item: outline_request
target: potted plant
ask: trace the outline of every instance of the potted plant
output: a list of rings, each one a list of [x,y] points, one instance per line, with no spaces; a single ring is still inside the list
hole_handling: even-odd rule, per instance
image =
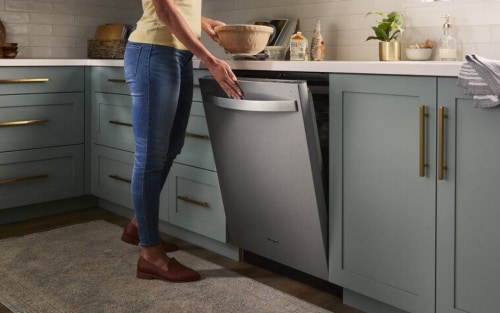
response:
[[[403,22],[403,16],[401,13],[393,11],[388,14],[381,12],[370,12],[365,15],[367,16],[373,14],[379,15],[382,19],[377,21],[375,26],[371,26],[375,34],[374,36],[369,36],[366,40],[379,40],[379,59],[382,61],[394,61],[401,60],[401,45],[399,41],[397,41],[398,37],[403,33],[404,29],[402,28]]]

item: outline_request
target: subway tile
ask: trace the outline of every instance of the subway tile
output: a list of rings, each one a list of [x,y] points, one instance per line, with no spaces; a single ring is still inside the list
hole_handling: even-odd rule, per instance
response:
[[[311,37],[316,19],[320,19],[322,24],[322,32],[326,42],[326,59],[343,60],[378,60],[378,46],[375,41],[365,42],[366,37],[372,34],[373,17],[365,17],[367,12],[377,10],[384,11],[397,10],[404,13],[406,33],[401,37],[403,46],[429,38],[437,44],[442,35],[443,14],[452,15],[453,30],[459,43],[462,54],[469,53],[483,54],[492,58],[500,59],[500,27],[498,23],[498,12],[500,12],[500,0],[462,0],[423,2],[419,0],[281,0],[258,0],[247,2],[236,0],[205,0],[203,4],[203,13],[212,18],[219,19],[227,23],[244,23],[263,18],[300,18],[301,28],[306,36]],[[106,23],[120,23],[135,24],[141,13],[141,0],[0,0],[0,19],[5,25],[9,37],[21,44],[24,51],[23,56],[46,58],[57,57],[86,56],[86,39],[94,37],[96,26]],[[227,55],[220,47],[205,36],[202,40],[217,57],[230,59],[232,55]]]

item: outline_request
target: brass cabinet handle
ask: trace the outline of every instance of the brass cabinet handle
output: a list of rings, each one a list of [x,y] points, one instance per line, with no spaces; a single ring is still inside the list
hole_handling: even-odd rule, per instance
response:
[[[48,82],[49,80],[49,78],[17,78],[15,79],[2,79],[0,80],[0,84],[21,83],[37,83]]]
[[[108,80],[109,82],[120,83],[126,83],[126,80],[125,79],[121,79],[109,78]]]
[[[185,136],[187,137],[191,137],[201,139],[208,140],[211,138],[207,135],[199,134],[188,132],[186,132]]]
[[[112,174],[108,175],[108,177],[122,182],[129,183],[130,185],[131,181],[131,180],[120,176],[115,174]]]
[[[425,168],[429,166],[425,161],[426,151],[426,146],[425,137],[426,133],[425,131],[426,125],[425,120],[429,115],[430,114],[426,113],[426,109],[424,105],[420,105],[419,108],[419,176],[424,178],[425,174]]]
[[[206,208],[208,208],[210,207],[209,203],[205,202],[198,201],[190,198],[186,196],[177,196],[177,199],[190,203],[196,205]]]
[[[444,139],[445,141],[444,135],[445,129],[444,131],[444,126],[445,120],[447,117],[446,110],[445,112],[445,107],[439,107],[438,110],[438,161],[437,159],[438,164],[438,168],[437,179],[440,180],[444,180],[444,172],[447,168],[444,161]]]
[[[112,120],[110,120],[109,123],[112,124],[123,126],[131,127],[134,126],[130,123],[118,121]]]
[[[29,125],[40,124],[45,123],[49,121],[49,119],[33,119],[31,120],[24,120],[14,121],[0,122],[0,127],[18,126]]]
[[[44,179],[49,177],[48,176],[50,175],[44,174],[40,175],[31,176],[12,178],[4,179],[0,180],[0,186],[3,185],[9,185],[21,182],[31,181]]]

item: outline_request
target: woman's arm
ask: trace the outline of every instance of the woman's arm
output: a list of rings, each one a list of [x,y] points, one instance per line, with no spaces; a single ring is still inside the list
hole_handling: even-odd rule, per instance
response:
[[[173,0],[153,0],[156,12],[159,18],[187,48],[205,64],[216,80],[229,97],[237,99],[241,99],[242,95],[242,91],[236,82],[236,77],[229,66],[226,62],[215,57],[202,43],[193,33],[186,22],[183,17],[174,5]],[[212,37],[209,32],[213,30],[213,20],[202,17],[202,28]]]

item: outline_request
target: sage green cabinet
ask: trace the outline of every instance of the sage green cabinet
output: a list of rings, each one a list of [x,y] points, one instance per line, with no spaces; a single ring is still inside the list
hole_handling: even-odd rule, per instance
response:
[[[436,212],[435,141],[436,80],[428,77],[408,77],[365,75],[332,74],[330,79],[333,104],[330,117],[331,123],[331,170],[330,213],[331,219],[330,280],[348,289],[409,312],[426,313],[434,311],[435,275],[435,216]],[[419,137],[421,126],[425,128],[424,157],[428,165],[422,178],[420,174],[420,151]],[[420,122],[420,105],[425,106],[427,115],[423,126]]]
[[[209,135],[198,79],[210,73],[206,70],[194,70],[194,84],[192,108],[187,128],[184,146],[181,153],[175,160],[167,180],[169,221],[170,223],[224,243],[227,241],[225,213]]]
[[[474,108],[472,101],[456,84],[455,78],[335,74],[331,76],[332,102],[332,120],[331,217],[331,280],[352,292],[386,305],[385,309],[361,307],[369,312],[454,313],[462,312],[491,313],[498,311],[497,299],[500,294],[500,252],[497,241],[500,236],[500,195],[497,190],[500,185],[500,168],[497,163],[500,147],[500,108],[482,109]]]
[[[212,239],[226,243],[226,231],[225,218],[209,135],[198,83],[198,78],[207,74],[207,70],[194,70],[195,82],[191,114],[188,124],[184,145],[181,153],[174,161],[169,177],[160,197],[160,220]],[[92,67],[91,78],[92,117],[91,121],[92,137],[92,179],[91,188],[94,195],[129,208],[133,208],[130,189],[134,152],[134,142],[132,130],[131,103],[130,91],[125,81],[122,67]]]
[[[438,313],[495,313],[499,311],[498,300],[500,293],[500,252],[498,241],[500,237],[500,167],[498,161],[500,154],[500,107],[485,109],[474,108],[471,99],[463,95],[463,89],[456,87],[456,79],[448,78],[439,78],[438,105],[445,108],[443,143],[443,164],[447,168],[442,179],[437,182],[437,232],[436,297]]]
[[[128,208],[133,209],[130,189],[133,161],[134,144],[133,139],[131,117],[131,99],[129,89],[125,81],[122,67],[92,67],[90,71],[91,83],[90,87],[91,109],[91,193],[98,197],[121,205]]]
[[[79,196],[83,195],[85,186],[84,157],[85,134],[84,136],[85,96],[84,69],[80,67],[2,67],[0,74],[0,200],[0,209],[22,206],[30,204]]]

